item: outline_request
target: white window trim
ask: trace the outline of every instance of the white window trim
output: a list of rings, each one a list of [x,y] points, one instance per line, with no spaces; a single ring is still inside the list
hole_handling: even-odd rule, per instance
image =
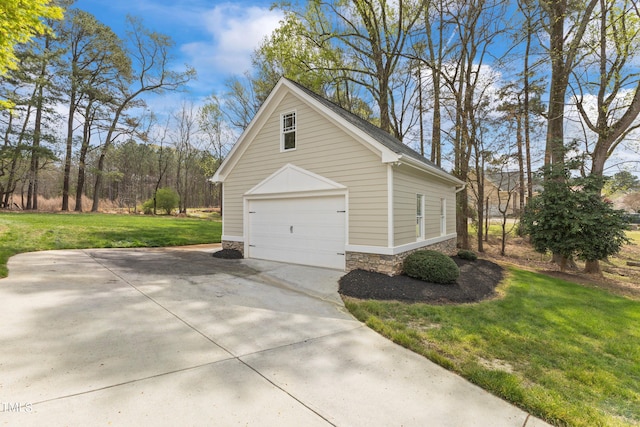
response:
[[[295,110],[287,111],[280,114],[280,152],[286,152],[295,151],[297,148],[297,132],[298,118],[296,109]],[[285,149],[285,137],[284,120],[285,116],[291,115],[293,113],[295,120],[295,126],[293,130],[295,134],[295,144],[294,148]]]
[[[447,224],[446,211],[447,211],[446,200],[445,198],[441,198],[440,201],[440,235],[442,236],[446,235],[447,228]]]
[[[425,196],[422,194],[416,194],[416,207],[418,207],[418,202],[420,207],[420,213],[416,212],[416,226],[420,228],[416,230],[416,240],[421,241],[425,239]]]

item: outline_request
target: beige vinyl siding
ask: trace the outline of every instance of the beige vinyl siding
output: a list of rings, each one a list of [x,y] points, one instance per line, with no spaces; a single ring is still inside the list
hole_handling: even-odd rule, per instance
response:
[[[360,245],[387,246],[387,172],[378,155],[357,141],[296,97],[289,93],[267,119],[264,125],[250,143],[238,163],[227,177],[224,184],[224,209],[225,225],[224,234],[228,236],[243,236],[243,194],[286,164],[290,163],[348,187],[349,233],[349,244]],[[280,152],[280,114],[296,110],[297,134],[296,150]]]
[[[424,194],[424,240],[441,236],[440,227],[440,198],[446,199],[446,211],[447,233],[455,233],[455,190],[453,186],[441,179],[407,166],[393,168],[394,200],[394,246],[416,242],[416,194]]]

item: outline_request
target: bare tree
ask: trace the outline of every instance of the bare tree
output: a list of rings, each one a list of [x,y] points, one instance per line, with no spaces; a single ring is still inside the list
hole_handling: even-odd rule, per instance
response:
[[[306,10],[300,12],[299,16],[307,32],[305,36],[321,45],[340,46],[345,56],[342,70],[347,72],[346,78],[350,79],[368,91],[378,108],[380,128],[400,138],[404,135],[406,123],[402,123],[398,115],[394,121],[394,114],[407,109],[400,100],[394,100],[396,83],[404,84],[406,79],[394,80],[395,75],[406,58],[406,52],[410,49],[409,42],[422,14],[423,2],[412,0],[402,0],[392,3],[385,0],[359,0],[352,2],[328,1],[309,2]]]
[[[423,66],[428,68],[431,86],[431,94],[433,98],[432,108],[430,160],[439,166],[442,164],[442,101],[441,103],[443,65],[445,60],[446,50],[445,32],[448,24],[445,20],[446,5],[445,0],[429,0],[424,2],[423,18],[424,40],[416,44],[417,50],[415,59],[420,63],[419,70]],[[420,72],[418,89],[421,97],[424,82],[423,77],[424,73]],[[419,125],[423,126],[423,121],[421,116]],[[422,106],[419,110],[422,114]],[[420,133],[422,139],[422,129]]]
[[[576,103],[582,119],[588,129],[596,135],[596,141],[589,153],[591,160],[591,175],[603,177],[605,163],[624,139],[634,130],[640,128],[640,122],[636,120],[640,112],[640,76],[633,62],[634,57],[640,52],[640,24],[637,17],[633,17],[635,2],[627,1],[600,0],[600,15],[594,30],[594,36],[585,40],[584,53],[580,60],[582,72],[578,74],[574,69],[576,85],[574,89]],[[596,88],[594,108],[590,110],[586,98],[591,92],[590,88]],[[598,70],[595,76],[588,70],[592,67]]]
[[[517,187],[515,184],[515,176],[508,171],[508,165],[512,158],[508,155],[495,158],[494,166],[498,180],[497,185],[499,189],[506,188],[506,191],[497,191],[497,208],[501,215],[501,255],[506,256],[506,246],[508,235],[515,227],[515,222],[508,228],[508,222],[513,196]]]
[[[167,158],[165,143],[167,142],[169,129],[171,121],[171,117],[168,117],[165,125],[162,130],[162,134],[159,138],[159,146],[157,159],[158,163],[158,168],[157,179],[155,182],[155,187],[153,193],[153,214],[156,215],[157,213],[157,198],[156,196],[162,182],[165,177],[167,170],[169,166],[169,162]]]
[[[478,0],[455,5],[457,9],[447,11],[456,32],[450,41],[451,49],[455,49],[450,55],[449,63],[444,66],[445,71],[441,75],[453,100],[453,108],[451,113],[454,129],[452,133],[454,162],[454,175],[465,182],[469,180],[470,159],[481,132],[480,116],[478,112],[487,102],[488,89],[491,85],[486,74],[482,76],[484,61],[494,40],[506,29],[503,19],[506,3],[500,0],[488,1]],[[467,250],[470,246],[468,227],[469,208],[467,195],[460,191],[457,196],[457,223],[458,245]]]
[[[195,77],[195,72],[191,67],[180,73],[171,69],[171,56],[168,54],[173,43],[167,36],[151,31],[143,27],[142,23],[139,19],[128,17],[129,29],[127,33],[129,54],[133,61],[134,72],[131,78],[124,78],[120,80],[118,90],[118,100],[113,112],[111,122],[104,140],[98,162],[93,197],[92,211],[98,211],[103,179],[103,173],[106,155],[118,134],[120,125],[127,109],[135,105],[140,96],[146,93],[161,93],[178,90],[191,79]]]
[[[181,108],[172,116],[175,124],[175,133],[172,138],[174,147],[177,157],[176,180],[177,187],[176,190],[180,197],[179,206],[179,213],[186,213],[187,208],[190,200],[190,191],[189,180],[194,158],[196,141],[198,137],[199,130],[197,112],[195,106],[191,103],[183,102]]]
[[[640,49],[640,25],[637,18],[633,16],[635,2],[629,1],[599,0],[599,19],[594,22],[592,36],[585,37],[584,54],[580,60],[582,73],[577,74],[578,68],[574,69],[577,90],[574,89],[577,106],[583,121],[589,130],[596,134],[596,142],[588,154],[591,156],[591,175],[600,179],[600,192],[602,188],[605,163],[624,139],[634,130],[640,128],[640,122],[636,120],[640,112],[640,79],[635,65],[629,64]],[[596,88],[595,115],[586,107],[585,94],[592,86]],[[599,260],[593,260],[586,263],[585,273],[600,273]],[[596,68],[598,72],[594,78],[588,67]]]
[[[526,178],[527,186],[527,199],[533,198],[533,183],[531,153],[531,113],[541,114],[544,109],[540,101],[539,97],[542,90],[541,85],[531,81],[534,66],[531,64],[533,37],[540,28],[541,23],[540,20],[539,3],[531,0],[518,0],[518,7],[523,17],[524,21],[523,28],[525,32],[525,49],[523,58],[522,79],[522,86],[524,122],[523,124],[525,151]],[[533,103],[531,97],[534,94]]]
[[[225,101],[223,112],[231,125],[240,131],[242,131],[247,128],[249,124],[256,114],[261,104],[261,99],[257,96],[255,88],[256,83],[247,72],[243,77],[233,77],[226,81],[225,85],[227,89],[223,96]]]

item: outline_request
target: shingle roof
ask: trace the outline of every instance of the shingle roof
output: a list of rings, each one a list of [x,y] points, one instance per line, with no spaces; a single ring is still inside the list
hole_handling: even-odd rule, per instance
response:
[[[402,154],[446,173],[450,173],[438,166],[388,133],[378,127],[354,114],[296,82],[289,79],[285,79],[289,82],[293,84],[297,87],[351,124],[355,126],[389,149],[397,154]]]

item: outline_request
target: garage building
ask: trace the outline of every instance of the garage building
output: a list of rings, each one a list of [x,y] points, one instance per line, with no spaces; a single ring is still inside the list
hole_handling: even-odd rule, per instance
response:
[[[240,250],[246,258],[256,258],[346,270],[363,269],[391,274],[401,273],[403,259],[414,250],[428,248],[450,253],[455,250],[455,194],[465,186],[462,182],[380,129],[294,82],[282,77],[211,180],[223,184],[223,248]]]

